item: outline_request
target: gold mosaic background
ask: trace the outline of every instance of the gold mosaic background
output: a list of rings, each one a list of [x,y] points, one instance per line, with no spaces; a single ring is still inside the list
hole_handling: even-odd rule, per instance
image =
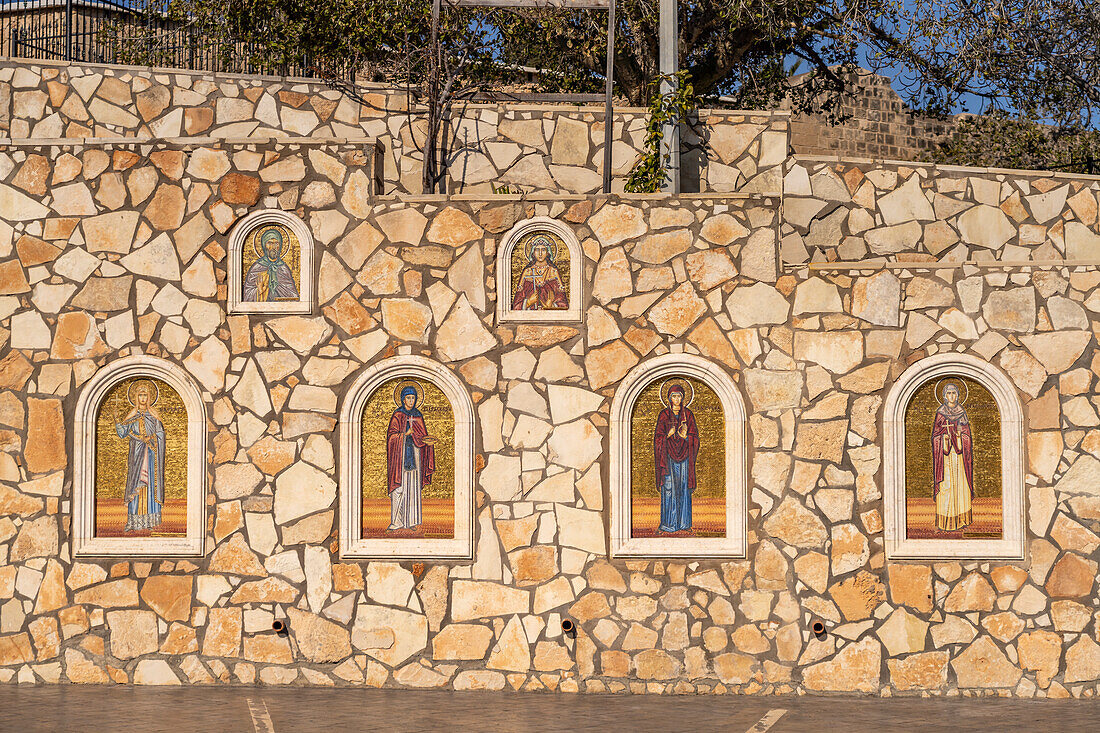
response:
[[[166,438],[165,461],[165,487],[164,522],[153,534],[160,536],[184,536],[186,531],[187,467],[187,414],[183,401],[173,388],[162,380],[150,377],[134,377],[123,381],[114,386],[100,404],[97,415],[95,456],[96,536],[119,536],[126,521],[126,508],[123,500],[126,483],[129,439],[120,439],[115,430],[115,411],[122,420],[133,408],[127,397],[129,388],[135,381],[149,380],[159,388],[159,397],[155,407],[164,425]]]
[[[526,254],[527,244],[534,237],[544,235],[551,239],[556,245],[556,251],[552,253],[553,257],[553,263],[560,275],[562,287],[568,303],[571,297],[570,292],[570,269],[571,265],[568,247],[560,238],[548,231],[538,230],[523,236],[512,249],[511,256],[511,289],[509,295],[509,306],[517,291],[523,271],[530,263]]]
[[[964,406],[970,422],[972,436],[974,489],[975,497],[1001,497],[1000,415],[995,400],[990,392],[978,382],[964,377],[950,377],[949,380],[965,384],[970,394]],[[906,449],[905,453],[906,497],[932,497],[931,431],[939,404],[933,392],[942,378],[936,378],[919,387],[906,409],[905,430]]]
[[[280,224],[265,224],[252,229],[245,239],[242,249],[241,283],[243,288],[244,280],[251,266],[260,258],[258,242],[263,232],[272,229],[278,230],[288,245],[283,253],[282,258],[289,268],[297,290],[301,294],[301,251],[300,244],[296,236],[286,227]],[[284,298],[280,300],[297,300]]]
[[[431,483],[422,492],[423,531],[425,537],[454,538],[454,517],[455,427],[452,407],[443,392],[431,382],[417,378],[417,382],[424,391],[424,399],[417,406],[423,414],[428,433],[438,439],[435,449],[435,469]],[[363,508],[362,537],[382,537],[389,522],[389,495],[387,491],[387,474],[386,435],[389,423],[395,409],[394,390],[398,383],[408,381],[410,377],[399,377],[387,381],[377,388],[368,399],[362,416],[361,431],[362,464],[361,469],[361,489]]]

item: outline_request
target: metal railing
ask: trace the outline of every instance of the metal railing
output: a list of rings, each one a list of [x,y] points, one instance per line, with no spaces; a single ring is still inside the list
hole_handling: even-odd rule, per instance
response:
[[[235,73],[260,73],[310,77],[310,70],[301,66],[277,65],[255,60],[262,57],[244,44],[229,48],[198,35],[186,24],[159,11],[162,0],[0,0],[0,57],[97,63],[125,64]]]

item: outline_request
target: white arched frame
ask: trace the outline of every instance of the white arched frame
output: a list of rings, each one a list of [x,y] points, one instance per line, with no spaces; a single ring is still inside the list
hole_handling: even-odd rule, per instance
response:
[[[228,258],[228,310],[229,314],[242,313],[307,314],[312,312],[314,293],[314,273],[313,262],[314,244],[311,232],[302,220],[290,213],[275,208],[251,212],[236,223],[230,235]],[[257,228],[266,224],[279,224],[288,228],[298,239],[300,248],[299,298],[294,301],[261,302],[243,301],[242,296],[244,275],[243,268],[243,249],[249,234]]]
[[[473,405],[465,387],[452,372],[437,362],[414,354],[383,359],[369,367],[354,381],[345,398],[340,417],[340,555],[349,559],[473,559],[473,482],[474,436]],[[454,484],[455,534],[453,539],[396,538],[362,538],[362,461],[361,438],[362,416],[369,398],[384,383],[399,376],[427,380],[442,391],[450,403],[455,423],[454,437],[455,465]]]
[[[903,373],[888,394],[883,411],[884,458],[884,530],[887,559],[918,560],[1023,560],[1025,555],[1025,531],[1023,410],[1015,388],[1010,379],[994,366],[973,356],[956,353],[941,353],[916,361]],[[1002,537],[998,539],[908,539],[907,532],[905,469],[905,412],[916,391],[931,380],[949,376],[967,377],[979,383],[993,395],[1000,414]]]
[[[719,366],[697,355],[675,353],[655,357],[640,364],[630,371],[619,386],[612,401],[610,434],[611,444],[611,553],[612,557],[679,558],[742,558],[747,552],[746,412],[743,400],[728,374]],[[631,536],[631,481],[632,465],[631,424],[635,402],[645,388],[657,380],[673,376],[695,377],[713,390],[723,406],[725,429],[726,536],[713,538],[692,537],[660,538],[635,538]]]
[[[137,556],[156,557],[201,556],[204,551],[206,504],[206,409],[199,389],[182,368],[162,359],[144,355],[136,355],[117,360],[100,369],[83,388],[76,406],[74,438],[74,454],[73,554],[78,557]],[[183,401],[187,416],[187,459],[186,464],[187,528],[185,537],[99,537],[95,535],[96,430],[99,407],[112,388],[124,380],[135,377],[147,377],[159,379],[171,386]]]
[[[580,321],[583,297],[583,272],[585,264],[584,253],[576,236],[570,228],[558,220],[548,217],[540,216],[523,220],[515,225],[505,236],[498,250],[496,272],[497,294],[497,322],[563,322]],[[524,236],[541,230],[549,232],[561,239],[568,249],[570,258],[569,289],[569,302],[567,309],[529,311],[512,309],[511,261],[514,248]]]

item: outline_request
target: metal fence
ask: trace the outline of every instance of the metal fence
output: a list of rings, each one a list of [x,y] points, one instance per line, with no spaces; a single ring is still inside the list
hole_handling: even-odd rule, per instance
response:
[[[161,0],[0,0],[0,56],[45,60],[126,64],[237,73],[263,73],[310,77],[310,69],[301,66],[273,65],[262,61],[244,43],[228,49],[196,34],[188,24],[159,11]]]

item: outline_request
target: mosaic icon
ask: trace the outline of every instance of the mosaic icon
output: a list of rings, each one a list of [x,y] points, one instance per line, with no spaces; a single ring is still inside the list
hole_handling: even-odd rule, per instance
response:
[[[160,379],[142,376],[125,380],[114,386],[100,404],[97,422],[95,510],[95,536],[102,537],[164,536],[181,537],[187,534],[187,414],[182,400],[172,387]]]
[[[420,378],[399,377],[385,381],[368,398],[362,417],[362,538],[455,538],[454,512],[455,426],[452,408],[444,393],[433,382]]]
[[[918,388],[906,408],[905,432],[906,448],[906,536],[910,539],[996,538],[1002,537],[1001,420],[994,396],[974,379],[951,375],[930,380]]]
[[[726,496],[725,437],[725,418],[720,398],[707,384],[693,377],[675,375],[655,380],[644,388],[634,404],[631,425],[631,537],[721,537],[725,535]]]

